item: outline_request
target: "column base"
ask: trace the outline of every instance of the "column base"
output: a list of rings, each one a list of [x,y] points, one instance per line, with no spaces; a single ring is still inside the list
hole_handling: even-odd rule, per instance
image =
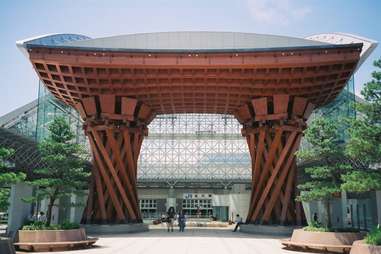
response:
[[[149,229],[148,224],[140,223],[131,223],[127,224],[85,224],[81,225],[81,227],[85,228],[87,234],[90,235],[96,235],[115,234],[125,234],[134,233],[145,232],[149,231]]]
[[[274,236],[279,236],[290,237],[292,234],[294,229],[297,229],[301,227],[294,226],[290,226],[272,225],[267,225],[247,224],[242,224],[240,227],[240,232],[251,234],[265,235]]]

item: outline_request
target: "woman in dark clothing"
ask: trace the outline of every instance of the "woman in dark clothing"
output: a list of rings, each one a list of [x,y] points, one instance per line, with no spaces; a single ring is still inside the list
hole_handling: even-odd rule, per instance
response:
[[[182,210],[178,217],[178,221],[179,229],[180,232],[184,232],[185,227],[186,225],[186,221],[185,212],[183,211]]]
[[[170,207],[168,210],[167,215],[167,228],[168,232],[173,232],[173,225],[175,214],[175,212],[174,207]]]

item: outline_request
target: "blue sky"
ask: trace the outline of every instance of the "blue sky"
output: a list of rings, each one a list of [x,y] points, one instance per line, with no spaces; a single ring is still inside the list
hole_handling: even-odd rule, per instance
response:
[[[85,0],[67,0],[63,1],[45,0],[23,1],[19,0],[1,0],[0,5],[0,73],[1,77],[0,110],[0,116],[37,98],[38,88],[38,79],[29,62],[18,50],[15,45],[15,41],[38,35],[53,33],[78,33],[93,37],[142,32],[173,31],[187,30],[192,31],[231,31],[276,34],[303,37],[317,33],[330,32],[343,32],[356,34],[381,42],[381,1],[377,0],[334,0],[229,0],[172,0],[139,0],[135,1],[123,0],[109,0],[105,1]],[[370,73],[374,70],[372,62],[381,56],[381,47],[378,47],[357,73],[355,79],[358,93],[363,83],[370,79]]]

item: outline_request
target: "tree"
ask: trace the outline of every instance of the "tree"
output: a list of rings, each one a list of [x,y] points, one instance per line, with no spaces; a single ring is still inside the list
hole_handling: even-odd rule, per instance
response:
[[[46,225],[49,226],[51,222],[52,209],[58,199],[62,197],[70,197],[72,194],[83,195],[87,185],[87,181],[90,174],[85,166],[84,151],[80,145],[72,142],[74,135],[65,119],[61,117],[56,117],[48,127],[50,132],[48,137],[39,144],[39,150],[41,154],[42,160],[46,166],[33,171],[36,178],[29,182],[38,188],[34,196],[24,200],[32,202],[37,200],[48,199],[48,206],[46,216],[47,220]]]
[[[302,184],[298,185],[298,187],[301,191],[301,195],[297,198],[301,201],[312,201],[319,200],[324,202],[327,217],[326,220],[326,227],[331,227],[330,212],[330,201],[334,194],[339,193],[341,189],[341,175],[352,168],[349,164],[343,163],[341,159],[344,155],[343,150],[343,142],[340,137],[340,131],[342,127],[341,122],[336,121],[329,118],[321,117],[312,121],[309,127],[304,132],[306,140],[310,145],[296,153],[298,157],[306,162],[311,162],[312,166],[307,166],[304,170],[306,178]]]
[[[380,125],[381,123],[381,57],[373,63],[375,67],[380,69],[380,70],[376,70],[371,73],[372,77],[371,81],[366,83],[363,88],[361,92],[364,98],[365,102],[358,105],[361,112],[366,116],[365,118],[371,123]]]
[[[360,192],[375,190],[381,190],[381,105],[381,70],[372,72],[372,80],[364,85],[364,87],[361,93],[366,101],[362,103],[358,103],[358,108],[361,116],[351,122],[351,126],[348,130],[349,136],[345,151],[347,155],[354,160],[362,161],[363,166],[361,169],[357,169],[342,176],[343,182],[342,189],[347,191]],[[381,58],[373,63],[375,67],[381,68]]]
[[[25,179],[25,174],[23,173],[11,172],[10,169],[9,165],[7,163],[7,159],[15,152],[11,149],[5,149],[7,148],[0,147],[0,211],[4,211],[8,208],[9,202],[8,204],[9,194],[9,188],[5,188],[12,184],[16,183]]]

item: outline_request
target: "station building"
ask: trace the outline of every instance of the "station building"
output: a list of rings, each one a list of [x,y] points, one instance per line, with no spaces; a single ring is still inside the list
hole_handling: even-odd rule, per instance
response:
[[[241,133],[242,124],[231,114],[197,113],[158,114],[149,125],[149,135],[144,139],[139,157],[137,175],[138,202],[143,219],[151,220],[159,217],[172,205],[177,211],[184,210],[188,216],[198,218],[209,218],[213,216],[218,220],[226,221],[238,214],[245,218],[248,214],[252,188],[252,173],[250,153],[245,139]],[[57,98],[57,94],[52,94],[40,79],[38,95],[36,100],[5,115],[0,118],[0,145],[14,148],[16,152],[14,159],[15,166],[30,170],[40,165],[39,156],[35,149],[36,145],[48,135],[47,126],[56,116],[64,116],[70,123],[76,134],[76,141],[89,149],[89,162],[91,158],[90,146],[83,130],[83,121],[77,111]],[[278,47],[280,44],[297,47],[302,43],[344,44],[359,43],[363,44],[356,70],[369,55],[377,45],[374,41],[349,34],[333,33],[315,35],[302,39],[287,37],[279,37],[275,41],[273,37],[255,36],[257,45],[264,47]],[[96,39],[93,46],[101,47],[102,43],[107,43],[114,48],[124,47],[130,42],[136,47],[151,45],[152,41],[158,47],[171,47],[171,40],[161,41],[166,37],[174,39],[181,45],[192,45],[197,48],[199,41],[185,41],[186,32],[173,33],[130,35],[128,43],[122,39],[128,37]],[[357,117],[354,105],[356,98],[354,91],[354,72],[344,87],[335,99],[314,111],[310,119],[323,115],[335,118],[344,117]],[[374,206],[378,193],[361,201],[352,201],[351,215],[363,228],[377,223],[371,218],[377,218],[374,213],[380,213],[381,209]],[[30,39],[18,42],[19,48],[28,56],[27,48],[23,47],[26,41],[33,41],[43,45],[56,45],[64,42],[77,41],[78,45],[90,38],[80,35],[60,34]],[[227,45],[232,38],[246,38],[245,34],[233,33],[202,33],[188,38],[207,37],[211,40],[209,47]],[[79,222],[82,216],[83,208],[72,208],[62,205],[55,208],[53,221],[57,222],[69,219]],[[34,209],[43,209],[44,203],[28,207],[23,206],[27,214]],[[312,213],[320,204],[313,204],[304,209],[305,214]],[[253,43],[248,36],[242,43]],[[61,204],[69,203],[74,200],[60,200]],[[219,39],[229,40],[224,42],[218,42]],[[345,205],[340,211],[347,210]],[[17,196],[13,189],[13,197]]]

